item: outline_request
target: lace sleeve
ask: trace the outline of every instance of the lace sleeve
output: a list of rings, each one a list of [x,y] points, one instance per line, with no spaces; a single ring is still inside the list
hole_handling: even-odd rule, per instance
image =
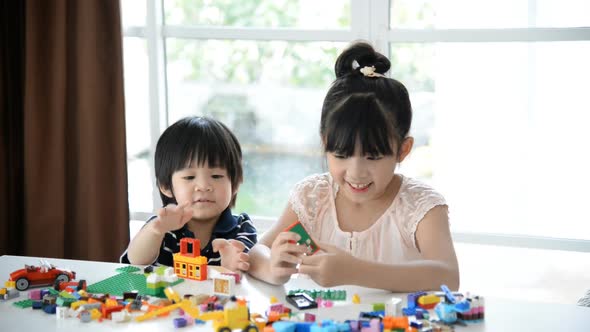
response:
[[[291,192],[289,199],[289,203],[292,209],[296,214],[299,220],[311,233],[314,227],[315,222],[321,207],[325,204],[329,196],[330,183],[326,174],[316,174],[308,177],[297,183]]]
[[[403,237],[407,244],[411,244],[415,248],[417,248],[415,235],[418,225],[423,219],[426,214],[433,208],[437,206],[446,206],[447,203],[444,197],[438,192],[429,186],[420,182],[411,179],[406,189],[402,194],[404,203],[405,201],[403,212],[406,215],[400,219],[404,221],[400,228]]]

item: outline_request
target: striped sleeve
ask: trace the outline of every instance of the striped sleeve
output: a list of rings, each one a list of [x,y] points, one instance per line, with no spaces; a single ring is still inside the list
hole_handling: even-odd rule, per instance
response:
[[[248,252],[257,242],[257,232],[255,227],[252,221],[249,216],[245,213],[241,213],[238,217],[237,215],[238,230],[235,239],[243,243],[246,247],[245,252]]]

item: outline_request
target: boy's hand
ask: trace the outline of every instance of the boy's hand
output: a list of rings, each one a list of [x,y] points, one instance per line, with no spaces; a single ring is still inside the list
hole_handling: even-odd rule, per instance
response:
[[[296,233],[287,231],[285,232],[281,232],[275,239],[271,247],[270,264],[270,271],[272,276],[276,278],[284,278],[298,272],[296,267],[301,261],[301,257],[309,250],[306,246],[295,243],[300,240],[300,235]]]
[[[193,210],[188,206],[188,202],[180,205],[170,204],[162,208],[157,211],[157,218],[152,222],[154,230],[159,234],[165,234],[166,232],[179,229],[192,219]]]
[[[318,253],[312,256],[304,256],[299,268],[299,273],[307,274],[318,284],[324,287],[331,287],[344,284],[350,284],[350,282],[345,280],[345,276],[349,275],[351,269],[356,269],[355,258],[347,252],[329,244],[323,243],[319,243],[322,253]]]
[[[221,258],[221,266],[235,272],[238,271],[247,271],[250,265],[249,262],[249,255],[243,251],[246,247],[242,242],[233,239],[229,240],[223,239],[214,239],[212,242],[212,248],[214,252],[219,251]]]

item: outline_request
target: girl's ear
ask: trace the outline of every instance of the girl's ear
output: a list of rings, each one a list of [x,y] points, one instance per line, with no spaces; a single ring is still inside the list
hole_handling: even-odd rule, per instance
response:
[[[401,163],[409,154],[413,146],[414,138],[410,136],[404,139],[402,143],[398,160],[398,163]]]
[[[170,198],[173,198],[174,196],[171,190],[168,188],[162,185],[159,185],[159,190],[166,196]]]

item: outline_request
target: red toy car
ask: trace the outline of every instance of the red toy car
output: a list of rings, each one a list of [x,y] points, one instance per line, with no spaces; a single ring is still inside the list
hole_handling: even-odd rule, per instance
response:
[[[11,272],[9,281],[14,281],[17,290],[22,291],[26,290],[32,286],[40,286],[53,285],[57,279],[62,282],[68,282],[76,278],[76,272],[57,268],[45,261],[41,261],[40,266],[25,265],[26,268]]]

